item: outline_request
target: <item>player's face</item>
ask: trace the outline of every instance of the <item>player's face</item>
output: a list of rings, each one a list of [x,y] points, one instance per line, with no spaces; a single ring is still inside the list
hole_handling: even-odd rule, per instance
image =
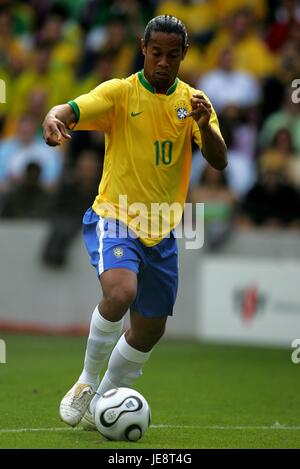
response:
[[[181,35],[174,33],[152,32],[149,40],[147,46],[145,44],[142,38],[142,51],[145,58],[144,61],[144,71],[146,79],[150,82],[151,85],[159,91],[165,91],[173,84],[178,72],[179,67],[186,54],[188,47],[183,48]]]

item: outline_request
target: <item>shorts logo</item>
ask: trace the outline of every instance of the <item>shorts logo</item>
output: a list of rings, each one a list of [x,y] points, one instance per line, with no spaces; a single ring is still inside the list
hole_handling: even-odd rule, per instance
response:
[[[122,248],[120,247],[116,247],[116,249],[115,247],[113,251],[115,256],[115,257],[119,258],[123,256],[124,252]]]

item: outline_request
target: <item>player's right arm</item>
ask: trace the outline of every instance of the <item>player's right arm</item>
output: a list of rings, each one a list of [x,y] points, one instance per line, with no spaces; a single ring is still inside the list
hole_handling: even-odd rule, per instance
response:
[[[67,129],[71,124],[75,123],[76,119],[75,114],[72,107],[68,104],[64,104],[53,107],[48,113],[45,118],[43,122],[43,133],[44,139],[47,144],[51,146],[56,146],[61,144],[64,139],[71,139],[71,136],[68,134]]]
[[[53,146],[62,144],[63,138],[68,139],[72,138],[66,131],[70,126],[79,130],[92,130],[109,131],[113,121],[117,106],[123,103],[123,91],[126,86],[125,80],[113,79],[106,82],[104,82],[88,93],[80,96],[66,104],[53,107],[46,116],[43,124],[44,132],[44,138],[47,144]]]

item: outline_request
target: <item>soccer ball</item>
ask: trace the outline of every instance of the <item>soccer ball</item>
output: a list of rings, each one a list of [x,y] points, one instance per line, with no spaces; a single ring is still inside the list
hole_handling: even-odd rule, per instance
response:
[[[96,405],[95,412],[95,423],[99,432],[105,437],[110,440],[121,441],[121,440],[130,441],[136,441],[140,439],[150,425],[151,413],[150,408],[145,398],[138,391],[125,387],[121,387],[107,391],[101,396]]]

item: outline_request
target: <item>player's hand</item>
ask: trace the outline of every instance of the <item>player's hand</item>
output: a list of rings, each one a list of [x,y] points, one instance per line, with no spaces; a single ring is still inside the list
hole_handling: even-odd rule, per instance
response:
[[[208,126],[210,119],[212,111],[212,108],[210,104],[204,97],[202,94],[194,94],[191,99],[191,100],[192,111],[186,115],[188,116],[186,117],[193,117],[193,118],[197,123],[200,128],[204,128]]]
[[[66,128],[65,124],[54,116],[52,115],[47,115],[43,123],[43,130],[44,128],[43,136],[46,143],[50,146],[54,146],[61,145],[63,139],[71,139],[71,135],[68,134]]]

